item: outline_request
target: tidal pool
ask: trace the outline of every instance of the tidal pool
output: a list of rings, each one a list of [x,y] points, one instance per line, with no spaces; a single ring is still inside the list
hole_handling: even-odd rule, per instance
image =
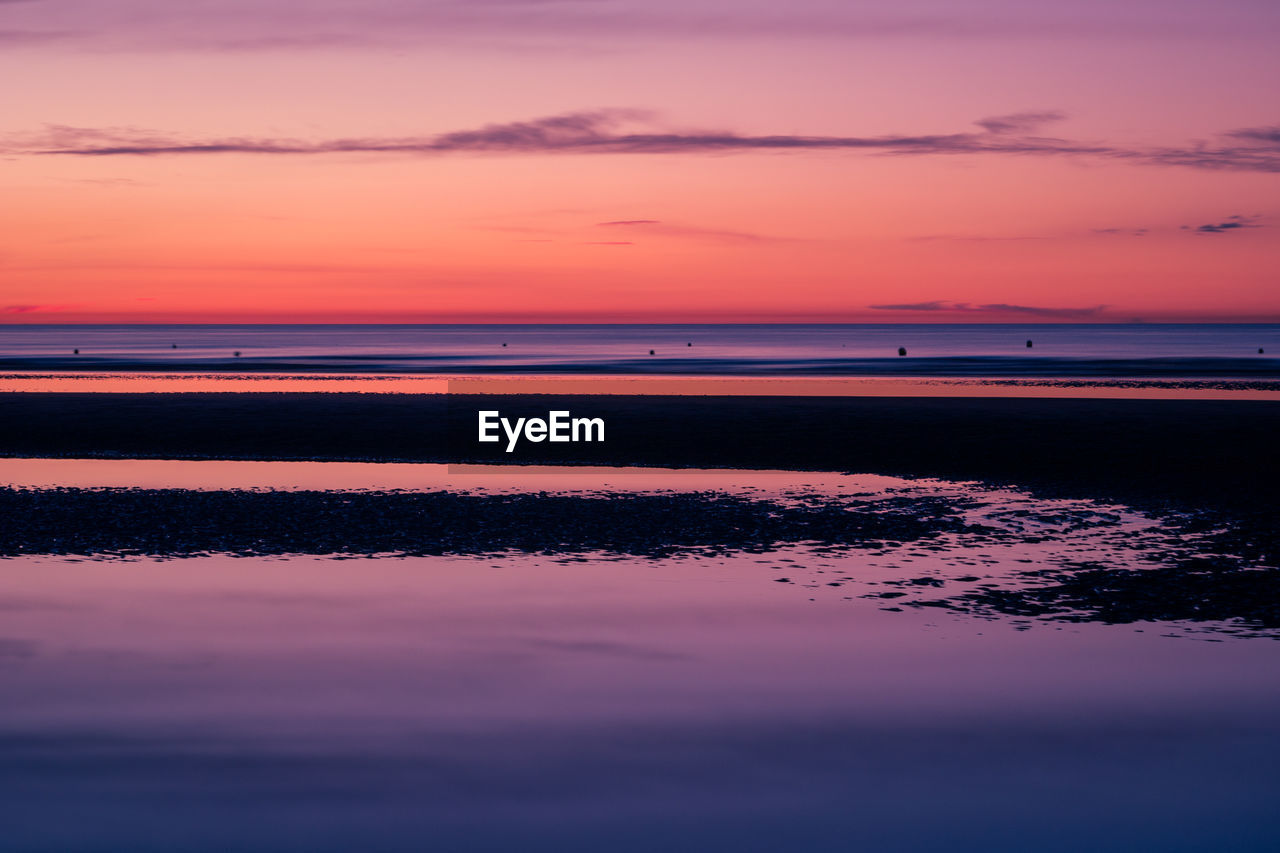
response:
[[[60,494],[87,508],[78,545],[55,555],[27,547],[49,519],[8,515],[0,541],[15,555],[0,561],[0,818],[6,850],[928,850],[1273,850],[1280,824],[1274,804],[1280,791],[1280,648],[1266,613],[1227,603],[1197,615],[1167,612],[1168,590],[1187,578],[1164,577],[1117,615],[1115,584],[1055,610],[1019,594],[1103,569],[1129,581],[1177,569],[1228,587],[1242,576],[1271,577],[1275,567],[1227,550],[1219,528],[1100,502],[1056,500],[965,483],[781,472],[469,469],[317,463],[40,463],[1,462],[10,510],[56,512]],[[320,525],[336,500],[394,529],[401,545],[461,499],[488,538],[428,536],[437,553],[309,549],[297,532],[278,541],[295,550],[261,554],[269,525]],[[229,550],[211,553],[186,530],[186,513],[231,510],[255,496],[279,502],[268,526],[211,512],[205,521]],[[535,552],[518,548],[533,502],[558,498]],[[112,512],[136,512],[122,532]],[[701,534],[728,529],[709,550]]]

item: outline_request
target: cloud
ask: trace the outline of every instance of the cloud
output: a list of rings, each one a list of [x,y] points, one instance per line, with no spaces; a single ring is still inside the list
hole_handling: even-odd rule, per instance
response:
[[[1205,224],[1193,229],[1198,233],[1222,233],[1232,229],[1237,229],[1245,227],[1242,223],[1229,221],[1218,224]]]
[[[465,40],[496,49],[533,45],[554,49],[607,49],[622,41],[670,38],[726,41],[766,36],[773,39],[874,40],[966,41],[1192,35],[1201,38],[1214,33],[1255,35],[1275,31],[1274,3],[1250,2],[1247,11],[1185,0],[1166,0],[1159,15],[1135,13],[1124,4],[1090,3],[1061,12],[1035,4],[1008,3],[974,9],[927,0],[901,0],[896,5],[841,3],[830,0],[793,0],[784,8],[770,0],[745,0],[729,5],[720,0],[683,0],[679,3],[656,3],[649,0],[614,0],[607,2],[536,0],[309,0],[305,5],[285,0],[223,0],[187,3],[152,0],[60,0],[56,3],[23,3],[1,0],[16,10],[29,5],[32,20],[75,20],[86,29],[82,39],[96,47],[129,50],[308,50],[317,46],[358,49],[431,47]]]
[[[869,308],[877,310],[902,311],[932,311],[951,310],[947,301],[935,300],[915,303],[895,304],[870,305]]]
[[[1248,228],[1262,227],[1255,223],[1258,217],[1249,217],[1241,215],[1234,215],[1219,223],[1204,224],[1194,228],[1183,226],[1184,230],[1190,230],[1200,234],[1212,234],[1225,233],[1236,230]]]
[[[648,234],[670,237],[698,239],[716,242],[747,243],[781,242],[782,239],[749,232],[684,225],[649,219],[637,219],[633,220],[616,220],[598,223],[596,227],[621,228],[634,228]]]
[[[68,306],[63,305],[17,304],[13,305],[0,306],[0,314],[8,314],[12,315],[17,314],[38,313],[65,310]]]
[[[1070,317],[1085,317],[1097,315],[1106,309],[1106,305],[1101,305],[1086,307],[1053,307],[1029,306],[1001,303],[979,305],[969,310],[975,310],[1002,313],[1015,313],[1039,316]]]
[[[1241,139],[1250,142],[1268,145],[1280,146],[1280,126],[1272,126],[1268,127],[1247,128],[1231,131],[1227,135],[1233,138]]]
[[[1031,133],[1046,124],[1061,121],[1067,118],[1066,114],[1058,111],[1042,111],[1040,112],[1024,112],[982,119],[974,123],[993,134]]]
[[[1048,238],[1043,236],[1035,235],[1017,235],[1005,236],[983,235],[947,234],[928,234],[904,238],[913,242],[953,241],[968,242],[1002,242],[1043,240]]]
[[[394,137],[349,137],[311,141],[288,138],[244,137],[190,138],[135,128],[84,128],[53,124],[35,135],[9,136],[0,143],[0,152],[11,154],[96,157],[254,154],[259,155],[297,155],[350,154],[424,156],[455,154],[632,154],[661,155],[766,151],[846,151],[898,156],[953,155],[1010,155],[1055,157],[1087,157],[1141,164],[1258,172],[1280,172],[1280,142],[1271,142],[1266,128],[1231,131],[1224,136],[1250,143],[1239,145],[1144,148],[1028,135],[1046,123],[1064,118],[1055,111],[1029,112],[981,119],[976,123],[982,130],[939,134],[852,136],[773,134],[743,134],[726,130],[655,130],[653,113],[634,109],[602,109],[576,112],[426,136]]]
[[[1091,233],[1103,235],[1124,236],[1135,236],[1139,237],[1146,236],[1151,230],[1145,227],[1139,228],[1126,228],[1110,227],[1108,228],[1096,228],[1091,230]]]
[[[953,302],[946,299],[913,303],[869,305],[872,310],[971,313],[1007,313],[1051,317],[1064,317],[1081,318],[1095,316],[1103,312],[1107,306],[1101,305],[1086,307],[1055,307],[1033,306],[1005,303],[974,304],[966,302]]]

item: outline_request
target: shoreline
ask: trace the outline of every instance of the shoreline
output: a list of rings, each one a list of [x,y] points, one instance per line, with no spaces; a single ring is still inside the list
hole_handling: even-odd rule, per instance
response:
[[[574,358],[545,355],[538,357],[495,354],[384,354],[274,355],[203,352],[194,357],[97,356],[86,354],[24,356],[0,355],[0,371],[80,373],[298,373],[445,375],[476,379],[506,375],[533,377],[551,375],[594,377],[625,376],[823,377],[830,378],[909,377],[952,378],[1109,379],[1280,380],[1280,358],[1265,353],[1265,348],[1235,354],[1130,356],[987,354],[981,355],[892,353],[856,356],[837,354],[687,355],[669,344],[666,350],[646,349],[641,344],[633,354],[610,353]]]
[[[1276,485],[1280,480],[1280,405],[1264,401],[936,397],[722,397],[543,395],[427,395],[283,392],[279,393],[3,393],[0,401],[0,457],[131,458],[425,462],[460,464],[586,465],[834,471],[981,481],[1040,489],[1067,496],[1111,498],[1154,505],[1229,509],[1251,515],[1280,508]],[[609,439],[601,444],[522,444],[516,454],[475,442],[476,412],[496,408],[515,416],[538,416],[556,408],[606,419]]]
[[[643,374],[619,375],[546,374],[437,375],[413,373],[145,372],[0,372],[0,393],[224,393],[335,392],[340,393],[545,395],[832,397],[863,396],[906,397],[1029,397],[1135,399],[1251,399],[1280,401],[1280,379],[1200,378],[947,376],[752,376]]]

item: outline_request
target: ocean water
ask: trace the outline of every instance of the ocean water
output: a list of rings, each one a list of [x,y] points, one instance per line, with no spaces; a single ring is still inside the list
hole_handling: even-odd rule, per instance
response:
[[[1198,377],[1280,378],[1280,325],[1026,325],[13,325],[0,327],[0,369],[79,371],[289,371],[408,373],[445,375],[506,374],[829,376],[979,376]]]
[[[0,817],[6,850],[183,851],[651,850],[1126,851],[1274,850],[1280,745],[1280,653],[1275,627],[1249,623],[1248,602],[1223,590],[1214,613],[1169,614],[1159,594],[1169,568],[1217,553],[1216,534],[1114,503],[1039,498],[1027,492],[936,480],[778,472],[570,470],[308,463],[2,460],[3,482],[59,500],[60,490],[152,490],[150,499],[180,503],[220,490],[227,505],[271,494],[300,512],[317,500],[380,500],[365,489],[487,494],[496,508],[522,495],[606,502],[665,495],[696,511],[726,497],[769,502],[770,512],[802,519],[831,500],[855,515],[945,513],[938,523],[864,540],[814,541],[810,533],[706,551],[695,524],[652,532],[674,547],[645,555],[651,531],[603,530],[604,548],[500,549],[496,542],[431,554],[226,551],[208,552],[193,531],[165,532],[168,518],[136,519],[159,537],[141,551],[111,550],[129,530],[100,518],[80,544],[42,552],[23,525],[8,525],[0,567]],[[1148,588],[1117,614],[1107,593],[1072,580],[1095,564]],[[1066,609],[1038,608],[1044,588],[1086,592]],[[242,523],[219,515],[207,527]]]

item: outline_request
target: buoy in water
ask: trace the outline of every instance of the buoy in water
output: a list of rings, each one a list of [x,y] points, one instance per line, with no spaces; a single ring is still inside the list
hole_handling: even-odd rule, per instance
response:
[[[907,355],[907,351],[905,347],[899,347],[898,352],[899,357]]]

